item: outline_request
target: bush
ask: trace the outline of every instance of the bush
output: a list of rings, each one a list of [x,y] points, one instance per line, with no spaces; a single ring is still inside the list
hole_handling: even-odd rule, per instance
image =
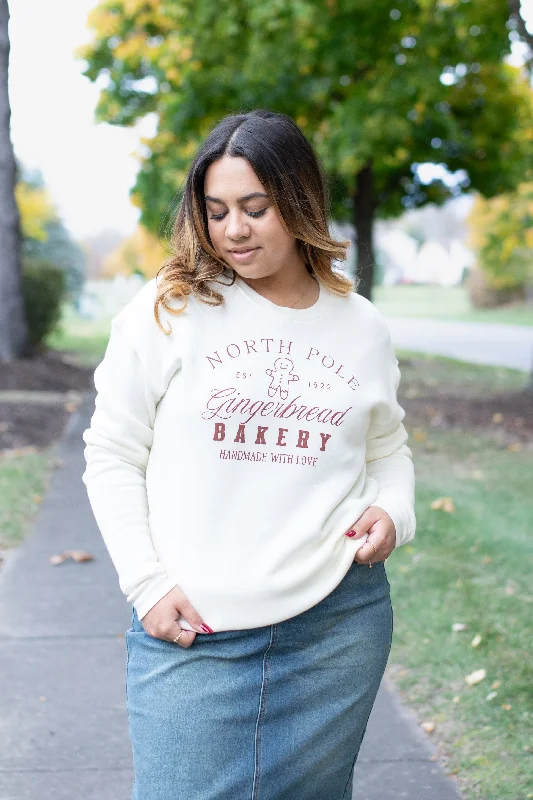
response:
[[[467,277],[465,283],[468,289],[470,300],[474,308],[493,308],[510,303],[523,301],[525,297],[525,291],[523,287],[513,288],[514,287],[498,288],[493,286],[490,279],[484,271],[478,267],[470,269]]]
[[[57,324],[61,316],[61,305],[66,293],[66,277],[64,271],[52,264],[44,262],[39,264],[34,263],[23,265],[22,272],[22,287],[29,334],[29,344],[33,350],[37,349],[46,337],[50,334]]]
[[[495,299],[502,297],[502,301],[524,292],[526,287],[533,282],[533,182],[526,182],[519,185],[516,191],[503,194],[487,199],[477,195],[468,218],[470,233],[470,244],[476,249],[478,257],[478,266],[484,274],[484,282],[488,290],[487,299],[493,289]]]

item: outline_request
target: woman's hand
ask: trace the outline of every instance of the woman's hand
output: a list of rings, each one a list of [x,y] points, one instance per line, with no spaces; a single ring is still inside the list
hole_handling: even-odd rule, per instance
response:
[[[172,642],[183,629],[183,633],[176,645],[186,648],[190,647],[196,637],[196,632],[181,628],[177,623],[177,619],[180,613],[199,633],[214,633],[205,623],[202,618],[179,587],[175,586],[148,611],[142,618],[142,624],[145,630],[150,636]]]
[[[362,564],[374,563],[386,560],[396,546],[396,531],[394,523],[390,515],[378,506],[369,506],[353,525],[345,534],[351,538],[358,539],[369,533],[367,541],[357,551],[353,560]]]

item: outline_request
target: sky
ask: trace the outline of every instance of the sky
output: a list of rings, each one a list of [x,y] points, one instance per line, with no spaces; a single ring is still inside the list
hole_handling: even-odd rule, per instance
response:
[[[9,28],[11,48],[10,57],[9,92],[11,107],[11,136],[17,158],[27,167],[40,169],[61,218],[76,239],[82,239],[108,229],[114,229],[127,235],[135,230],[140,211],[130,203],[129,190],[133,185],[139,164],[133,155],[139,145],[140,137],[153,135],[153,115],[130,129],[94,122],[94,111],[100,89],[81,74],[84,62],[75,59],[73,53],[75,47],[91,38],[85,26],[89,10],[97,3],[93,0],[9,0],[10,19]],[[522,7],[530,28],[533,29],[533,0],[522,0]]]
[[[94,122],[94,112],[99,92],[98,87],[81,74],[84,62],[74,58],[73,50],[91,37],[85,26],[88,12],[96,3],[90,0],[9,0],[10,17],[9,30],[11,48],[10,55],[9,92],[11,107],[11,136],[16,156],[28,168],[40,168],[61,217],[75,238],[83,238],[110,228],[127,234],[135,230],[139,212],[129,201],[128,190],[134,183],[139,164],[131,155],[137,147],[141,136],[151,135],[151,125],[123,128]]]

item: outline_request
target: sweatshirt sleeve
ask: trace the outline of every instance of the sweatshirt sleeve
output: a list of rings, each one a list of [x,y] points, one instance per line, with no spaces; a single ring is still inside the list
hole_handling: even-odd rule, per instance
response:
[[[373,409],[367,434],[366,451],[366,464],[367,476],[375,479],[378,485],[378,494],[373,504],[386,511],[393,520],[396,530],[396,547],[411,541],[414,537],[416,529],[415,504],[414,492],[415,480],[412,452],[407,444],[408,434],[403,424],[405,412],[397,401],[397,391],[401,375],[388,327],[384,326],[384,341],[379,355],[383,359],[384,382],[379,401]]]
[[[119,324],[113,320],[110,338],[104,358],[95,371],[94,380],[97,393],[94,412],[89,427],[84,433],[86,468],[82,478],[86,486],[93,513],[119,578],[119,585],[127,600],[135,605],[140,619],[176,585],[165,572],[153,547],[149,525],[145,473],[151,447],[156,406],[159,399],[149,385],[139,357]]]

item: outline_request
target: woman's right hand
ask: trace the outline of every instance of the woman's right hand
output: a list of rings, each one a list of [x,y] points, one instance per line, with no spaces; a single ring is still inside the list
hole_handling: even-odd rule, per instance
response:
[[[175,586],[154,605],[142,618],[141,622],[145,630],[150,636],[172,642],[183,629],[183,633],[176,645],[186,648],[190,647],[196,638],[196,632],[181,628],[176,621],[180,613],[198,633],[213,633],[179,587]]]

